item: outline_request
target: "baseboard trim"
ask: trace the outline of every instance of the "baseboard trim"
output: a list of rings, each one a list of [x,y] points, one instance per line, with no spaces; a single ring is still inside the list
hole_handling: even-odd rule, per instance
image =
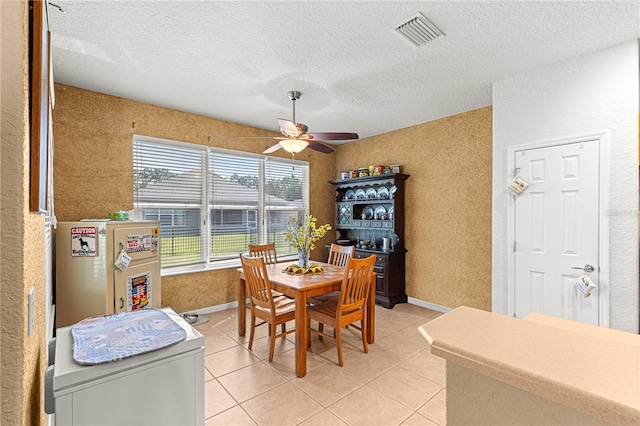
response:
[[[236,300],[233,302],[227,303],[198,309],[186,311],[179,314],[195,314],[202,315],[225,310],[231,308],[237,308],[238,304]]]
[[[452,310],[452,309],[447,307],[418,299],[410,297],[408,297],[408,303],[416,305],[422,307],[445,313],[446,313]]]

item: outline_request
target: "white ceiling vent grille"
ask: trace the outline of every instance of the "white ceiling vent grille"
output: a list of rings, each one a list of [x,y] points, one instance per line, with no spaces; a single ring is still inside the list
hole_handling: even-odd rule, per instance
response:
[[[421,47],[434,40],[444,35],[434,24],[425,17],[422,13],[418,12],[417,14],[395,26],[390,28],[393,31],[404,40],[414,47]]]

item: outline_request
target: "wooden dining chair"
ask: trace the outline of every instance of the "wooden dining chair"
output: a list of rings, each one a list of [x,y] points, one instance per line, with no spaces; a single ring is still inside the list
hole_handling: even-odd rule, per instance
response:
[[[350,259],[353,257],[355,251],[355,247],[351,245],[347,246],[332,243],[331,245],[328,259],[328,263],[331,264],[343,267],[347,267]]]
[[[285,323],[295,319],[295,301],[284,296],[274,297],[271,288],[263,257],[248,257],[242,254],[240,256],[246,284],[250,297],[251,319],[251,328],[248,349],[252,349],[255,328],[264,324],[269,324],[270,334],[270,342],[269,363],[273,360],[274,351],[276,338],[284,337],[296,330],[286,330]],[[276,326],[282,324],[282,332],[278,335]],[[261,319],[263,322],[256,324],[256,318]]]
[[[253,257],[258,256],[262,256],[264,259],[266,264],[273,264],[277,263],[277,260],[275,243],[268,243],[270,244],[254,245],[249,245],[249,254]]]
[[[355,252],[355,246],[345,246],[332,243],[330,249],[327,263],[343,267],[347,267],[350,259],[352,258]],[[340,292],[333,292],[313,297],[308,299],[308,302],[312,304],[317,305],[336,298],[339,296]]]
[[[351,258],[344,275],[339,298],[316,305],[307,307],[307,327],[310,333],[318,334],[320,341],[324,337],[336,342],[340,367],[343,365],[341,329],[345,326],[352,325],[361,331],[364,352],[368,353],[366,334],[368,318],[366,312],[367,303],[373,278],[373,272],[376,256],[372,255],[364,259]],[[324,329],[324,324],[333,328],[333,335],[325,334]],[[319,321],[318,331],[311,328],[311,320]],[[358,327],[352,324],[358,321],[362,324]]]
[[[248,245],[249,255],[252,257],[260,256],[264,258],[266,264],[273,264],[277,263],[277,259],[275,243],[268,243],[270,244],[254,245]],[[274,297],[284,296],[283,293],[272,290]]]

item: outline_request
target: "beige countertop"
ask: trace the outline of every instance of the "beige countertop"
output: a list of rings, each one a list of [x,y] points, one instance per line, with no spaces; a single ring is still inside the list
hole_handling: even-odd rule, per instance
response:
[[[418,328],[429,343],[433,354],[532,393],[591,415],[613,424],[640,424],[640,335],[633,334],[538,314],[531,314],[524,320],[466,307],[459,307]]]

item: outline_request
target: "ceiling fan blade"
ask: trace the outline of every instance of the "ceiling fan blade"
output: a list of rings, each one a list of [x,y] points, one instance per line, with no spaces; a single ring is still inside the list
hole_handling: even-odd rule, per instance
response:
[[[263,154],[269,154],[274,152],[282,148],[283,147],[279,144],[281,143],[278,143],[263,151]]]
[[[311,133],[304,135],[310,139],[317,140],[348,140],[359,139],[358,133],[338,132],[320,132],[318,133]]]
[[[294,122],[289,120],[279,118],[277,121],[283,135],[293,137],[298,137],[301,133],[300,131]]]
[[[335,152],[334,148],[330,146],[320,142],[312,140],[309,140],[309,143],[308,148],[312,149],[319,152],[329,154]]]

